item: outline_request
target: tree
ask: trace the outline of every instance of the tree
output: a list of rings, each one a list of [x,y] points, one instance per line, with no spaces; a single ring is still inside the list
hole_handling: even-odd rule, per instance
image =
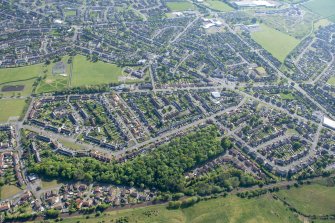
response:
[[[232,148],[232,143],[229,138],[224,137],[223,139],[222,137],[221,144],[221,145],[224,150],[227,150]]]
[[[54,209],[50,209],[46,211],[45,214],[46,218],[50,218],[54,219],[58,217],[60,213],[60,211]]]

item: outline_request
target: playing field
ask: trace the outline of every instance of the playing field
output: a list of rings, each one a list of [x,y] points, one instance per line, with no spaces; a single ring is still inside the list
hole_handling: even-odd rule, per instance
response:
[[[0,102],[0,122],[7,122],[10,116],[11,117],[16,117],[21,115],[23,111],[25,104],[25,100],[23,99],[1,99]]]
[[[251,35],[252,39],[259,43],[263,48],[269,52],[276,58],[280,61],[283,62],[289,53],[299,44],[299,40],[295,39],[295,38],[272,28],[263,24],[262,23],[260,30],[261,31],[252,32]]]
[[[278,196],[287,201],[291,205],[303,213],[311,215],[326,215],[335,214],[335,187],[329,187],[317,184],[307,185],[300,188],[293,188],[290,190],[283,190],[278,192]]]
[[[160,205],[142,208],[138,208],[111,212],[105,212],[106,215],[101,217],[97,217],[92,216],[88,219],[81,217],[65,218],[63,222],[100,222],[119,222],[121,218],[126,218],[128,223],[153,223],[207,223],[211,222],[240,223],[252,222],[263,223],[299,223],[298,219],[279,201],[274,200],[271,196],[264,196],[260,198],[250,199],[240,199],[235,196],[231,196],[227,198],[219,198],[200,202],[189,208],[174,210],[168,210],[164,205]]]
[[[221,1],[217,0],[209,0],[205,2],[207,3],[209,8],[220,11],[225,12],[229,12],[233,10],[234,9],[225,3]]]
[[[168,8],[172,11],[181,11],[192,10],[196,7],[191,3],[186,1],[182,1],[178,2],[167,2],[166,4]]]
[[[119,67],[113,64],[110,64],[99,61],[94,63],[86,59],[86,57],[80,55],[73,58],[73,73],[71,82],[71,86],[74,87],[90,85],[95,85],[113,83],[118,83],[118,77],[122,75],[122,68]]]
[[[302,5],[306,6],[305,7],[313,12],[318,14],[324,17],[331,17],[328,19],[331,19],[333,21],[335,21],[335,16],[334,18],[335,12],[335,1],[333,0],[311,0]]]

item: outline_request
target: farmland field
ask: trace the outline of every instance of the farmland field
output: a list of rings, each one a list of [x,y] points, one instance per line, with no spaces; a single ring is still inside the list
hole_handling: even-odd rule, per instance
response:
[[[315,13],[320,15],[324,17],[331,17],[329,18],[333,21],[335,21],[335,16],[334,18],[335,12],[335,1],[333,0],[311,0],[304,4],[305,7]]]
[[[194,9],[194,5],[191,3],[186,1],[182,1],[180,2],[168,2],[166,3],[168,8],[172,11],[183,11],[190,10]]]
[[[251,35],[253,40],[254,40],[259,44],[266,50],[269,52],[276,58],[280,61],[283,62],[288,54],[299,44],[299,40],[298,40],[293,37],[283,33],[263,24],[262,23],[260,31],[254,32]]]
[[[302,14],[300,18],[296,18],[292,16],[288,16],[280,14],[260,15],[256,15],[256,18],[263,21],[263,23],[281,32],[289,35],[298,39],[302,39],[303,38],[307,35],[309,34],[313,27],[312,25],[313,23],[318,17],[317,15],[307,10],[302,13]],[[247,14],[252,17],[256,14],[252,11]]]
[[[108,212],[104,215],[100,217],[94,217],[87,219],[83,216],[70,218],[66,218],[62,221],[65,223],[70,222],[104,222],[118,222],[119,219],[126,218],[130,223],[134,222],[143,223],[159,222],[174,223],[196,223],[219,222],[226,222],[243,223],[247,222],[268,223],[292,223],[299,222],[297,218],[279,201],[274,200],[271,196],[266,195],[259,198],[249,200],[247,199],[241,199],[235,196],[231,196],[226,198],[219,198],[200,202],[191,207],[177,210],[168,210],[165,205],[159,205],[142,208],[137,208],[118,211]]]
[[[278,196],[287,201],[291,205],[303,213],[313,215],[322,215],[335,214],[335,187],[329,187],[317,184],[307,185],[300,188],[294,188],[290,190],[285,190],[278,192]]]
[[[232,11],[234,9],[225,3],[221,1],[217,0],[209,0],[205,2],[208,3],[210,9],[211,8],[215,10],[226,12]]]
[[[118,77],[122,75],[122,68],[115,65],[102,62],[101,61],[93,63],[93,62],[87,60],[86,57],[80,55],[75,57],[73,61],[73,74],[71,82],[71,86],[74,87],[90,85],[94,85],[112,83],[118,83]]]
[[[9,118],[10,117],[20,116],[22,114],[25,104],[26,104],[24,99],[3,99],[1,100],[0,101],[0,122],[6,122]]]

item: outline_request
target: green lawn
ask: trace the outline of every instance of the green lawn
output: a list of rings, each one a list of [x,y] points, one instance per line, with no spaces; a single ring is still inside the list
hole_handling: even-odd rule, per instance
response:
[[[9,198],[22,191],[21,189],[14,185],[5,185],[1,187],[1,200],[3,200]]]
[[[293,93],[284,94],[286,93],[280,93],[280,97],[284,100],[292,100],[296,98],[291,94]]]
[[[74,87],[90,85],[94,85],[112,83],[118,83],[118,77],[122,75],[122,68],[119,67],[113,64],[110,64],[99,61],[94,63],[86,59],[86,57],[79,55],[74,58],[73,63],[73,73],[71,82],[71,86]]]
[[[327,82],[329,84],[333,86],[335,86],[335,77],[333,76],[332,78],[331,76]]]
[[[234,9],[225,3],[221,1],[217,0],[209,0],[205,2],[208,3],[208,7],[212,9],[224,12],[229,12],[234,10]]]
[[[88,219],[81,216],[80,217],[66,218],[62,221],[65,223],[76,222],[80,221],[81,223],[106,222],[119,222],[120,219],[126,217],[129,223],[153,223],[210,223],[214,222],[235,223],[270,223],[297,223],[300,221],[279,201],[275,200],[270,196],[266,195],[259,198],[250,199],[241,199],[235,196],[231,196],[227,198],[218,198],[200,202],[189,208],[174,210],[169,210],[163,205],[159,205],[142,208],[129,209],[120,211],[107,212],[105,216],[97,217],[92,216]]]
[[[253,40],[260,44],[263,48],[269,52],[276,58],[280,61],[283,62],[288,54],[299,44],[299,40],[293,37],[281,32],[274,29],[266,25],[262,24],[260,30],[260,31],[255,32],[251,33],[251,36]]]
[[[195,9],[195,6],[191,3],[186,1],[182,1],[180,2],[167,2],[166,4],[168,8],[172,11],[182,11],[191,10]]]
[[[22,114],[25,104],[26,104],[24,99],[3,99],[1,100],[0,101],[0,122],[6,122],[9,118],[10,117],[19,116]]]
[[[320,215],[335,214],[335,187],[329,187],[317,184],[307,185],[300,188],[293,188],[290,190],[284,190],[277,192],[278,196],[287,201],[291,205],[303,213],[313,215]]]
[[[65,16],[76,16],[76,11],[74,10],[69,10],[65,11]]]
[[[331,20],[334,21],[335,9],[335,1],[333,0],[311,0],[302,5],[304,5],[307,8],[313,12],[318,14],[324,17],[330,17]]]
[[[70,141],[59,139],[59,142],[64,145],[64,146],[73,150],[80,151],[78,150],[82,150],[84,149],[82,145],[80,144],[70,142]]]

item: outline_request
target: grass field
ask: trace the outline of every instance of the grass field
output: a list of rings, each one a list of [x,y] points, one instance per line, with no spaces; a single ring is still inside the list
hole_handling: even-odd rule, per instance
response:
[[[1,91],[0,94],[5,97],[18,96],[19,94],[22,96],[27,96],[31,94],[33,89],[33,85],[36,79],[34,78],[31,79],[23,81],[16,81],[8,84],[4,84],[0,85],[0,90],[5,86],[13,86],[24,85],[24,89],[21,91],[9,91],[5,92]]]
[[[52,70],[55,64],[56,63],[51,63],[47,66],[44,66],[43,80],[40,83],[40,84],[36,90],[37,93],[44,93],[58,91],[62,90],[68,87],[69,78],[70,72],[70,66],[67,62],[70,57],[68,56],[64,56],[61,60],[66,66],[66,67],[65,71],[67,76],[63,76],[58,74],[52,74]]]
[[[138,208],[112,212],[108,212],[100,217],[91,217],[87,220],[84,216],[70,218],[66,218],[62,221],[65,223],[76,222],[80,221],[81,223],[108,222],[118,222],[117,220],[121,218],[127,218],[129,223],[135,222],[140,223],[210,223],[214,222],[237,223],[244,223],[248,222],[253,223],[299,223],[298,219],[280,202],[267,195],[262,197],[249,200],[247,199],[241,199],[235,196],[230,196],[226,198],[219,198],[200,202],[189,208],[174,210],[169,210],[163,205],[159,205],[142,208]]]
[[[44,68],[42,64],[39,64],[35,65],[16,68],[12,68],[0,69],[0,90],[3,86],[14,85],[25,85],[25,86],[24,90],[20,92],[22,96],[26,96],[31,94],[32,88],[33,83],[35,82],[36,78],[42,75],[43,74],[43,70]],[[5,96],[7,96],[13,93],[14,92],[0,92]]]
[[[22,114],[25,104],[25,100],[23,99],[3,99],[1,100],[0,101],[0,122],[6,122],[9,118],[10,117],[19,116]]]
[[[266,50],[269,52],[276,58],[280,61],[283,62],[288,54],[299,44],[299,40],[295,39],[295,38],[283,33],[263,24],[262,23],[260,31],[254,32],[251,35],[252,39],[253,39],[258,43]]]
[[[329,78],[330,79],[326,82],[329,84],[333,86],[335,86],[335,77],[333,77]]]
[[[333,0],[312,0],[310,1],[309,1],[304,4],[303,5],[308,9],[315,13],[320,15],[324,17],[330,17],[330,18],[334,23],[335,21],[335,16],[334,18],[335,12],[335,1]]]
[[[18,193],[21,192],[21,189],[16,186],[12,185],[5,185],[1,187],[1,200],[3,200],[9,198]]]
[[[166,3],[168,8],[172,11],[181,11],[192,10],[196,7],[191,3],[186,1],[183,1],[179,2],[168,2]]]
[[[294,188],[290,190],[283,190],[277,193],[279,197],[286,200],[288,203],[303,213],[313,215],[320,215],[335,214],[335,187],[329,187],[317,184],[307,185],[300,188]]]
[[[9,83],[17,81],[27,80],[28,79],[35,78],[41,75],[42,73],[42,65],[40,64],[36,65],[28,66],[16,68],[10,68],[0,69],[0,84]]]
[[[234,9],[225,3],[221,1],[217,0],[209,0],[205,2],[208,3],[208,7],[212,9],[224,12],[229,12],[234,10]]]
[[[55,187],[60,183],[56,180],[49,180],[43,179],[41,180],[42,184],[42,189],[47,189]]]
[[[118,67],[114,64],[110,64],[99,61],[95,63],[89,61],[83,56],[79,55],[74,58],[73,63],[73,74],[71,84],[72,87],[75,87],[89,85],[94,85],[112,83],[118,83],[118,77],[122,75],[122,68]]]
[[[47,79],[42,81],[37,90],[37,93],[44,93],[58,91],[66,89],[68,85],[68,78],[66,77],[55,77],[53,78]]]
[[[69,148],[73,150],[80,151],[78,150],[83,150],[83,146],[79,144],[73,143],[69,141],[65,140],[59,139],[59,142],[64,145],[64,146]]]

